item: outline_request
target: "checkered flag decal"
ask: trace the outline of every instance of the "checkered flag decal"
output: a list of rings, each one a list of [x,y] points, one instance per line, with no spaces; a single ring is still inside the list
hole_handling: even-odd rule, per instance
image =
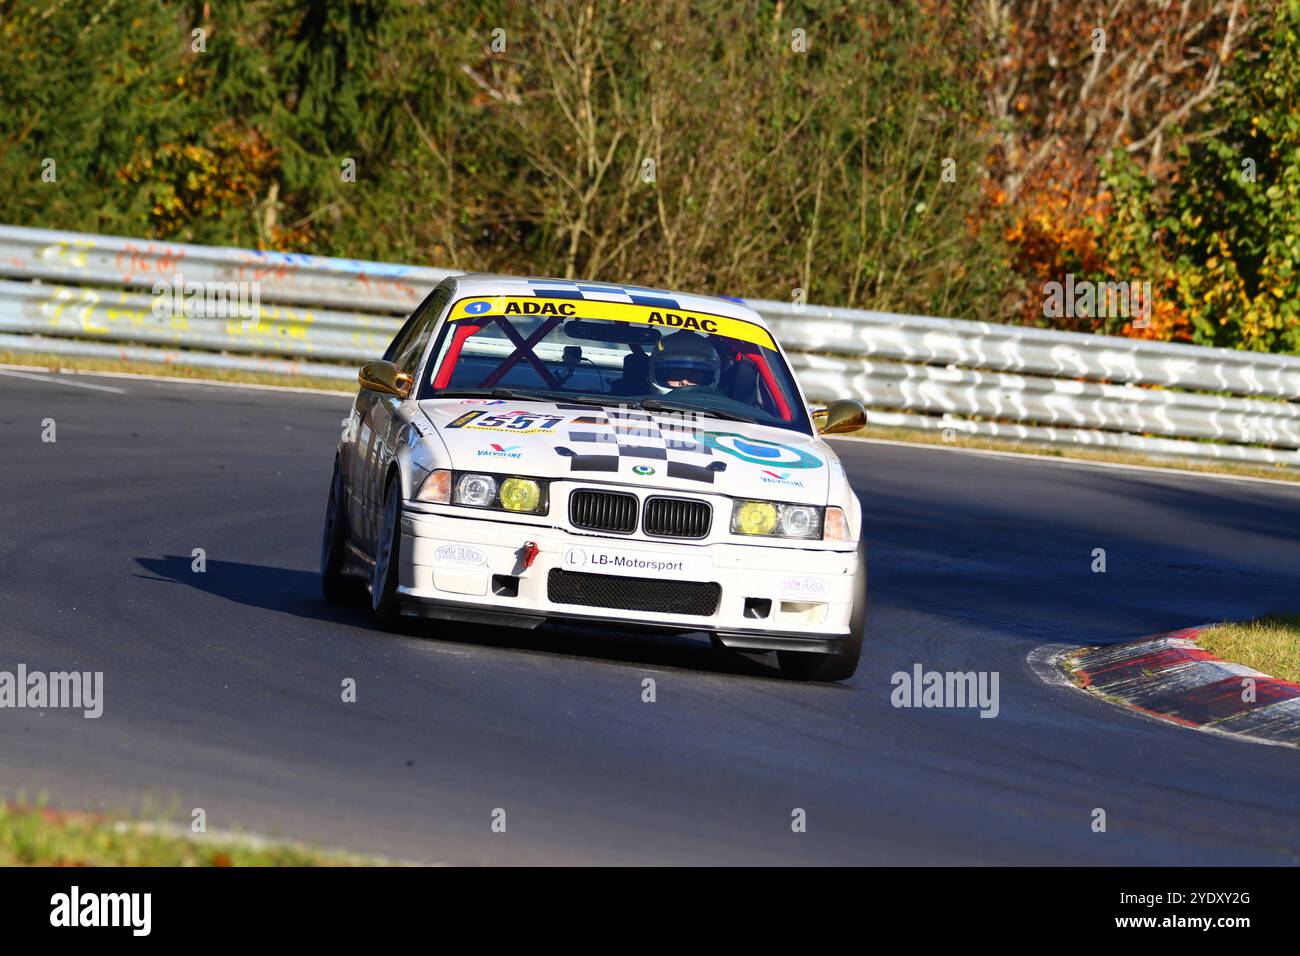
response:
[[[631,303],[672,310],[691,309],[689,305],[684,306],[669,293],[651,288],[559,279],[526,279],[528,290],[538,297],[579,299]],[[724,300],[744,304],[744,299],[728,296],[720,296]]]
[[[726,469],[726,462],[713,459],[712,450],[697,439],[697,424],[689,418],[658,417],[639,411],[616,409],[594,414],[590,406],[557,405],[562,410],[587,412],[570,420],[565,444],[556,447],[556,452],[570,461],[570,472],[594,472],[617,473],[625,461],[632,467],[639,465],[662,466],[668,477],[712,484],[716,474]]]
[[[636,304],[674,310],[681,308],[677,300],[656,290],[599,283],[583,283],[560,280],[539,280],[529,279],[528,283],[536,297],[582,299]]]

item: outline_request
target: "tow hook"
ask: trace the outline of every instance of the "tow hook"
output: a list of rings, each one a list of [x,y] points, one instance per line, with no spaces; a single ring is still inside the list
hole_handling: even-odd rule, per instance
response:
[[[526,541],[518,553],[522,562],[522,570],[527,570],[533,563],[540,552],[540,549],[536,543],[532,541]]]

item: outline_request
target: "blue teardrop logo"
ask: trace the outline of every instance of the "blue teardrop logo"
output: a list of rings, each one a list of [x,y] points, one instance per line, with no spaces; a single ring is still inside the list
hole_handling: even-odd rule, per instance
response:
[[[770,458],[777,458],[781,457],[781,451],[770,446],[754,444],[739,438],[733,439],[733,447],[738,451],[755,457]]]

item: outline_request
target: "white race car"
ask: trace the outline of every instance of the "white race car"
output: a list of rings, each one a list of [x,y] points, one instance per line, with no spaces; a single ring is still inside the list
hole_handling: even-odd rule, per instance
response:
[[[859,503],[834,452],[821,439],[780,348],[758,314],[739,301],[580,281],[465,275],[447,278],[415,309],[383,356],[360,370],[360,389],[338,448],[324,525],[321,572],[325,596],[341,600],[358,580],[367,584],[375,618],[386,625],[402,615],[530,627],[551,621],[710,634],[716,644],[744,651],[776,651],[782,672],[800,679],[843,680],[855,673],[863,637],[867,581]],[[863,406],[845,400],[816,415],[822,434],[862,427]]]

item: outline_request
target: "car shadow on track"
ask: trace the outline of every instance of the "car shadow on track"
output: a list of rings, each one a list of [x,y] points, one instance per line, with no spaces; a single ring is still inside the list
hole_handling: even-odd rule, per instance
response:
[[[779,678],[774,655],[744,655],[714,648],[703,635],[682,635],[548,624],[533,630],[404,617],[390,633],[374,626],[362,595],[353,603],[333,604],[322,598],[317,572],[207,558],[205,571],[196,573],[190,556],[169,555],[157,558],[137,557],[135,561],[147,574],[136,575],[147,580],[182,584],[238,604],[371,631],[376,638],[402,636],[462,645],[578,657],[608,661],[759,678]]]
[[[369,616],[361,605],[337,605],[326,602],[321,593],[318,574],[312,572],[246,563],[207,559],[205,570],[200,572],[193,570],[193,557],[168,555],[160,558],[135,557],[136,563],[150,575],[136,575],[144,579],[187,585],[203,592],[255,608],[278,611],[313,620],[365,626]]]

